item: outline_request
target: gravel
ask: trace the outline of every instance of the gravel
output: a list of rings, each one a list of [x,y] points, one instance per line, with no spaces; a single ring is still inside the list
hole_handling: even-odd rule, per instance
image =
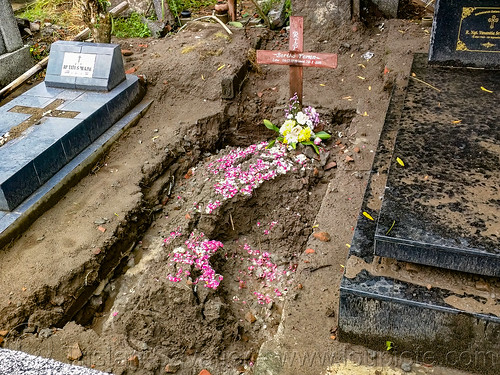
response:
[[[83,367],[66,364],[49,359],[30,355],[22,352],[5,349],[0,349],[0,375],[104,375],[105,373]]]

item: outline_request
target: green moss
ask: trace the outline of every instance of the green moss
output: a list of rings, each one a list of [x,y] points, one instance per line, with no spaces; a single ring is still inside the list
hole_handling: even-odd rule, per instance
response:
[[[139,14],[134,12],[127,18],[118,18],[113,20],[112,31],[112,35],[113,35],[119,38],[146,37],[150,37],[151,33],[147,25],[143,23],[142,16]]]

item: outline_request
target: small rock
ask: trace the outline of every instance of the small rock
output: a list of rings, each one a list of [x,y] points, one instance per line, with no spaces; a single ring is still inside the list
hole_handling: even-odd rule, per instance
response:
[[[315,238],[323,242],[328,242],[331,240],[331,236],[326,232],[315,232],[317,233],[313,233],[314,238]]]
[[[35,333],[36,329],[36,327],[34,326],[30,326],[26,327],[23,331],[23,334],[31,334]]]
[[[305,155],[310,159],[314,159],[318,156],[317,155],[313,148],[308,146],[303,150],[304,155]]]
[[[327,170],[329,170],[337,167],[337,163],[333,161],[325,165],[324,169]]]
[[[48,328],[45,328],[41,330],[40,331],[38,335],[40,336],[38,337],[45,338],[49,338],[53,333],[52,329]]]
[[[405,372],[411,372],[412,368],[412,364],[407,362],[403,362],[401,366],[401,369]]]
[[[181,366],[181,362],[174,362],[172,363],[168,363],[165,367],[165,372],[167,373],[171,373],[171,374],[175,373],[179,370]]]
[[[324,152],[320,154],[320,166],[324,168],[327,163],[330,156],[330,152]]]
[[[353,151],[356,153],[360,153],[360,151],[361,151],[359,147],[357,147],[357,146],[353,148]]]
[[[368,349],[368,354],[371,360],[372,358],[372,360],[375,359],[377,356],[377,352],[373,350]]]
[[[0,330],[0,336],[4,337],[8,335],[9,331],[7,330]]]
[[[121,52],[123,56],[129,56],[133,55],[133,51],[126,49],[122,49]]]
[[[34,33],[41,31],[40,30],[40,23],[36,22],[30,22],[30,30]]]
[[[94,224],[99,225],[106,224],[107,221],[102,218],[96,220],[95,219]]]
[[[353,162],[354,160],[353,158],[348,155],[346,155],[345,162]]]
[[[307,248],[305,251],[306,254],[311,254],[315,253],[315,250],[311,248]]]
[[[106,228],[102,227],[103,226],[98,226],[98,228],[97,229],[101,232],[103,233],[106,232]]]
[[[248,312],[245,314],[245,318],[248,322],[253,323],[256,321],[256,317],[250,312]]]
[[[204,369],[200,371],[199,375],[211,375],[211,374],[208,370]]]
[[[68,360],[73,361],[79,360],[83,357],[83,353],[82,353],[78,343],[75,343],[69,347],[67,358]]]
[[[134,355],[128,358],[128,363],[132,366],[137,368],[138,366],[139,368],[139,359],[137,355]]]
[[[132,74],[137,71],[137,67],[133,67],[125,71],[125,74]]]

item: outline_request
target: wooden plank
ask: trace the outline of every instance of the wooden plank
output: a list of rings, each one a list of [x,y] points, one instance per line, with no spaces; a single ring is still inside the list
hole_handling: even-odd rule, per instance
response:
[[[290,36],[289,47],[290,51],[297,52],[303,52],[303,17],[291,16],[290,19]]]
[[[290,69],[290,98],[292,98],[296,93],[298,98],[300,104],[302,105],[303,93],[303,67],[291,66]]]
[[[287,51],[271,51],[257,50],[257,63],[260,64],[283,65],[289,65],[303,67],[330,68],[337,68],[338,57],[336,54],[322,53],[311,53],[307,52],[303,53],[291,53]]]

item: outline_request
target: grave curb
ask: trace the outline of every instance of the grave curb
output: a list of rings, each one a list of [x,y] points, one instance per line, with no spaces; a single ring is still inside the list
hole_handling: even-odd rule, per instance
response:
[[[57,203],[67,191],[78,183],[85,175],[89,173],[92,167],[122,134],[128,129],[136,124],[144,115],[153,103],[153,100],[143,100],[134,107],[112,126],[93,143],[72,160],[51,178],[40,188],[34,193],[14,211],[7,214],[0,219],[0,224],[3,221],[9,221],[7,228],[0,234],[0,249],[21,234],[44,212]]]
[[[15,51],[0,56],[0,64],[3,68],[0,72],[0,88],[4,87],[13,81],[28,70],[34,65],[33,61],[30,55],[30,46],[25,46]]]

